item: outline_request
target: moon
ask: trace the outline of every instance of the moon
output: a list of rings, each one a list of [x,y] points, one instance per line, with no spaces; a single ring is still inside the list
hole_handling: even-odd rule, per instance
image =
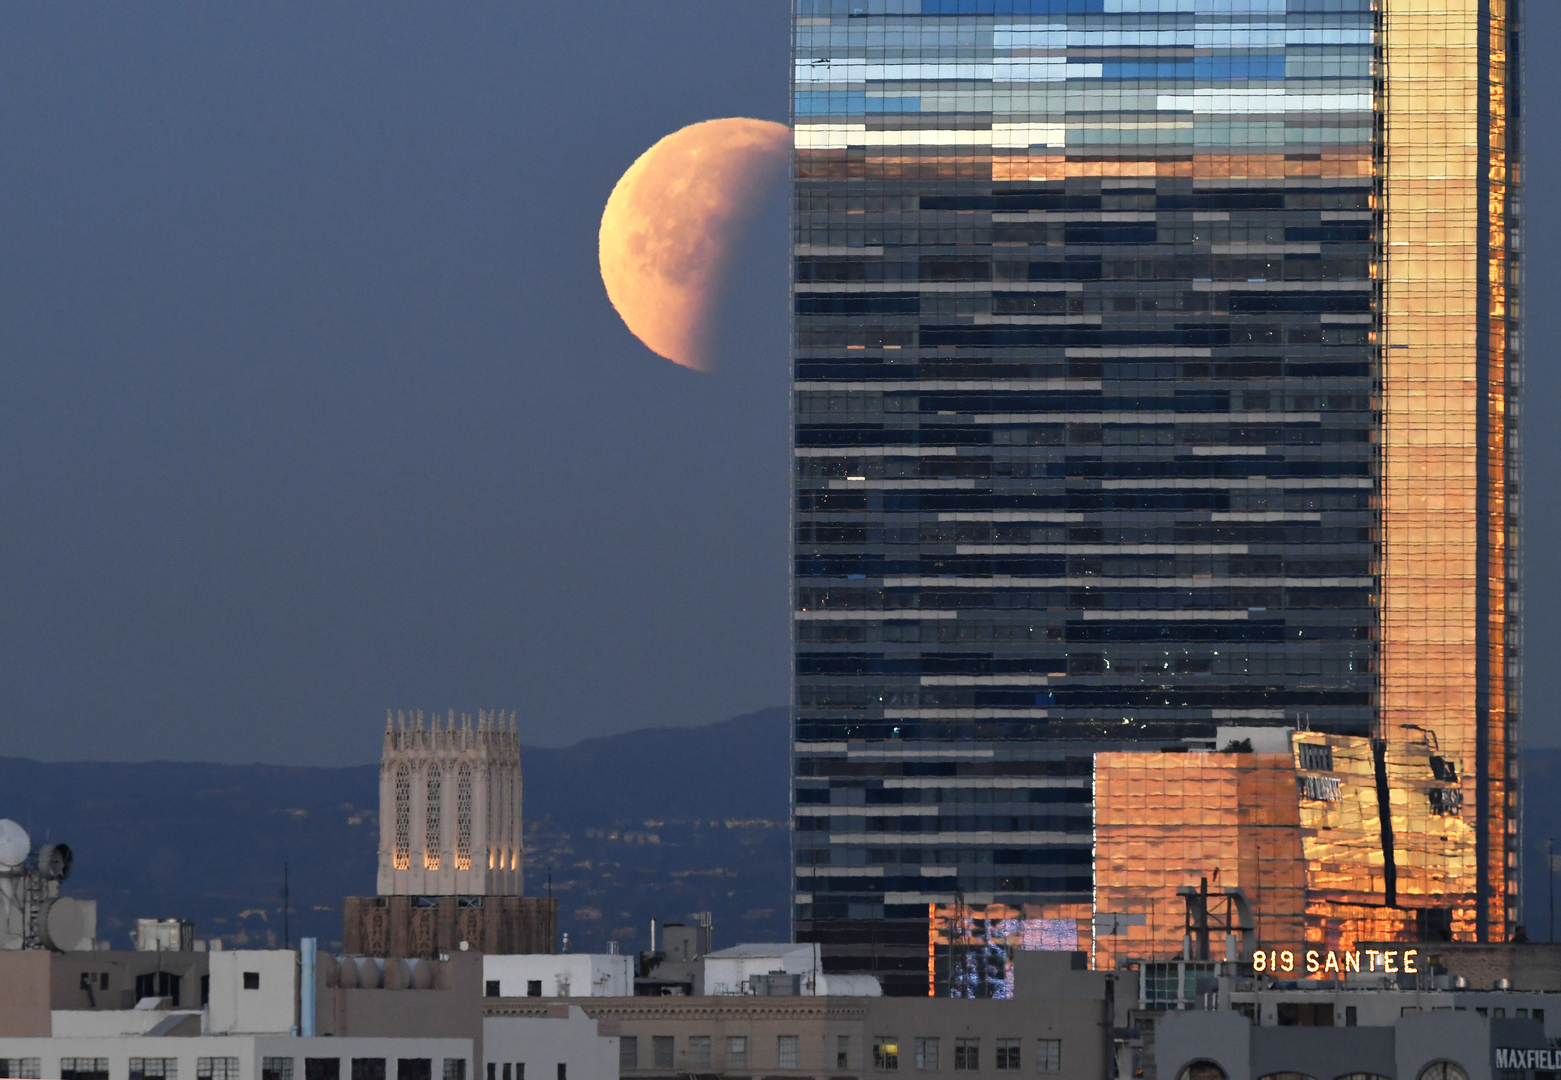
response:
[[[631,332],[656,354],[693,370],[708,371],[712,364],[712,322],[730,254],[789,155],[791,130],[784,124],[747,118],[724,118],[693,124],[663,138],[640,156],[619,179],[604,208],[599,235],[599,262],[608,298]]]

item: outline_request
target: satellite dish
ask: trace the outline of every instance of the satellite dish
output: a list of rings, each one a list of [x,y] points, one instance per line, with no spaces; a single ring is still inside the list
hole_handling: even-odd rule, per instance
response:
[[[0,870],[9,870],[21,865],[26,861],[31,848],[30,839],[26,830],[13,820],[0,818]]]
[[[67,878],[73,865],[73,852],[67,844],[47,844],[40,849],[38,860],[39,871],[42,877],[48,880],[62,881]]]
[[[61,897],[48,902],[41,924],[43,944],[56,951],[77,951],[91,948],[96,926],[95,902],[78,900],[68,897]]]

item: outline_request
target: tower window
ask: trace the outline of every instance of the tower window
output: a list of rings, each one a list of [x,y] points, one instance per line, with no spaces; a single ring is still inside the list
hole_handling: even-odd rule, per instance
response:
[[[455,860],[455,870],[470,870],[472,866],[473,810],[472,775],[470,765],[462,764],[458,771],[457,796],[457,826]]]
[[[395,869],[402,870],[410,869],[410,841],[411,787],[410,770],[407,765],[403,764],[397,767],[395,783],[394,852],[393,860]]]
[[[442,838],[442,775],[438,764],[431,764],[428,769],[426,784],[425,831],[425,869],[438,870],[441,866]]]

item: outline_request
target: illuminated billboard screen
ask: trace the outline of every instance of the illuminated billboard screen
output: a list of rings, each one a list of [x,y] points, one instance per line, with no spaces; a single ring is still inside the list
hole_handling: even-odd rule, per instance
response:
[[[1088,949],[1088,940],[1081,940],[1079,916],[1034,905],[1014,906],[998,904],[973,905],[929,904],[928,996],[1004,999],[1013,997],[1013,958],[1018,952],[1041,951],[1073,952]]]

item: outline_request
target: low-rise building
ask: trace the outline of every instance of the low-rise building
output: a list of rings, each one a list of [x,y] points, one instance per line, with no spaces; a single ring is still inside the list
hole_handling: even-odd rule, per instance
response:
[[[570,1002],[600,1024],[603,1035],[617,1034],[620,1076],[632,1080],[687,1076],[856,1079],[869,1074],[952,1071],[999,1080],[1019,1072],[1040,1073],[1068,1080],[1102,1080],[1110,1075],[1114,1027],[1125,1023],[1131,998],[1117,995],[1119,974],[1086,970],[1083,953],[1027,953],[1015,959],[1015,995],[1009,1001],[793,994],[573,998]],[[487,1019],[541,1017],[556,1003],[524,997],[484,998]]]
[[[1533,1019],[1500,1018],[1471,1011],[1408,1012],[1387,1025],[1330,1028],[1256,1025],[1239,1013],[1197,1010],[1167,1014],[1155,1027],[1156,1067],[1143,1069],[1144,1080],[1252,1080],[1276,1077],[1390,1077],[1403,1080],[1548,1080],[1561,1062],[1561,1052],[1553,1049],[1541,1023]]]
[[[709,953],[702,958],[702,993],[709,995],[767,993],[779,976],[786,992],[804,994],[827,992],[827,986],[820,987],[822,968],[820,946],[816,943],[789,943],[771,944],[743,944]]]
[[[486,1017],[483,1022],[485,1071],[483,1080],[618,1080],[620,1053],[614,1025],[591,1018],[578,1004],[558,1002],[549,1005],[545,1016]]]
[[[527,1064],[534,1080],[615,1080],[618,1060],[617,1040],[583,1013],[558,1003],[535,1018],[484,1025],[482,1005],[483,956],[473,952],[426,959],[316,956],[311,947],[303,951],[151,952],[73,956],[32,950],[0,956],[0,1077],[66,1077],[79,1080],[476,1080],[484,1075],[484,1040],[487,1029],[499,1037],[492,1072],[505,1080],[524,1080]],[[119,981],[156,978],[158,957],[170,962],[198,961],[200,973],[180,968],[173,993],[142,996],[126,1007],[117,992]],[[95,988],[96,1004],[65,985],[76,977]],[[626,970],[618,971],[620,994],[632,989]],[[57,1009],[49,1009],[51,988],[59,988]],[[13,998],[20,1006],[3,1011]]]
[[[467,1080],[476,1074],[471,1040],[431,1038],[299,1038],[286,1035],[196,1035],[187,1037],[136,1036],[45,1038],[0,1038],[0,1070],[8,1077],[62,1077],[74,1080],[318,1080]]]
[[[1281,1073],[1320,1078],[1361,1074],[1417,1080],[1430,1064],[1451,1062],[1458,1069],[1428,1080],[1487,1080],[1501,1070],[1502,1080],[1524,1080],[1523,1071],[1561,1072],[1561,1051],[1555,1052],[1553,1064],[1494,1065],[1509,1050],[1545,1049],[1561,1043],[1561,992],[1512,989],[1502,985],[1473,989],[1465,976],[1446,975],[1439,952],[1433,964],[1425,951],[1439,946],[1393,944],[1380,949],[1361,949],[1376,972],[1351,969],[1336,977],[1287,979],[1253,973],[1249,964],[1176,961],[1141,964],[1137,972],[1139,1000],[1127,1027],[1118,1033],[1118,1074],[1152,1080],[1250,1080]]]
[[[140,1001],[155,1001],[141,1011],[201,1010],[206,1006],[209,989],[209,959],[221,955],[247,955],[199,952],[99,950],[61,953],[38,949],[0,950],[0,1036],[46,1037],[54,1033],[54,1018],[62,1014],[133,1011]]]

